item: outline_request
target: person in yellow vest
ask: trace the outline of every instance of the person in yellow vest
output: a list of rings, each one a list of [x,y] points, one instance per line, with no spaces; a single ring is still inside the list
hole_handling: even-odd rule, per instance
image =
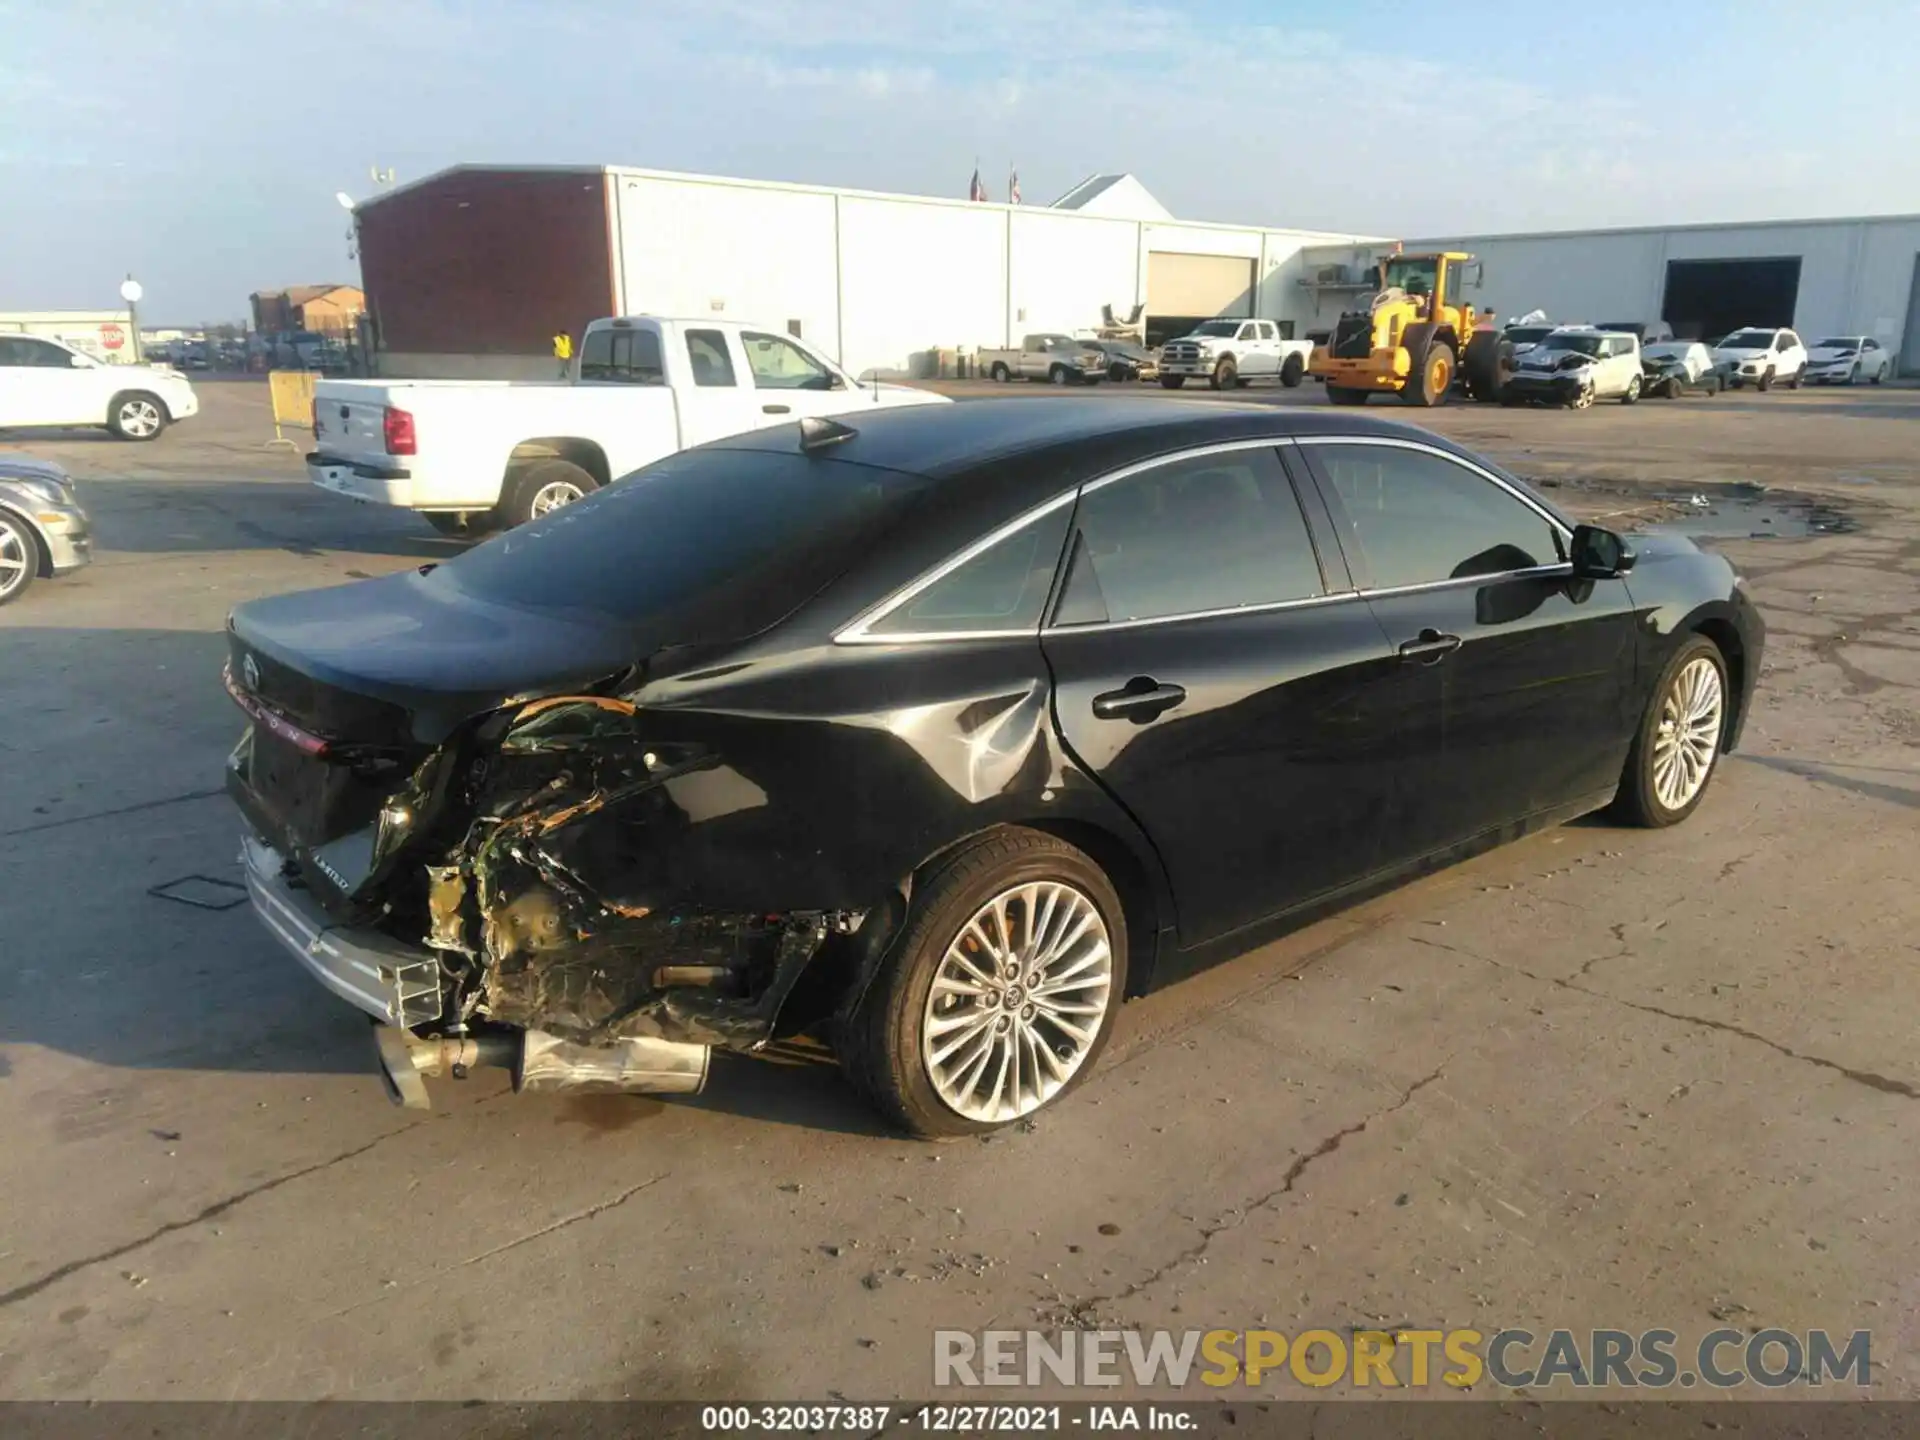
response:
[[[563,332],[554,335],[552,343],[554,356],[558,364],[559,375],[562,380],[568,378],[573,350],[570,334]]]

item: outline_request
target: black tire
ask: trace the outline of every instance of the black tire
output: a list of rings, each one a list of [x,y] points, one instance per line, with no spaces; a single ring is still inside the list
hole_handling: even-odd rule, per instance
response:
[[[499,528],[493,511],[465,512],[423,512],[425,520],[441,535],[458,540],[475,541],[485,538]]]
[[[995,362],[990,369],[990,378],[997,383],[1007,383],[1011,377],[1011,372],[1008,366],[1002,362]]]
[[[1871,384],[1877,386],[1883,383],[1887,373],[1888,367],[1882,364],[1875,372],[1870,381]]]
[[[114,396],[108,408],[107,428],[118,439],[133,442],[149,442],[157,438],[170,422],[170,415],[164,402],[150,392],[128,391]]]
[[[1455,350],[1446,340],[1434,339],[1428,344],[1417,373],[1409,376],[1407,385],[1401,391],[1402,402],[1424,408],[1430,408],[1446,404],[1455,372]]]
[[[1109,366],[1107,373],[1107,379],[1114,383],[1123,383],[1132,378],[1125,366],[1119,363],[1115,363]]]
[[[994,1130],[1011,1121],[981,1121],[959,1114],[939,1097],[920,1054],[920,1032],[934,978],[948,946],[975,912],[996,894],[1023,881],[1049,880],[1069,883],[1091,900],[1107,927],[1113,962],[1106,1011],[1082,1061],[1060,1092],[1044,1103],[1053,1106],[1090,1074],[1110,1036],[1126,990],[1127,943],[1123,907],[1108,878],[1086,854],[1054,836],[1027,829],[1005,829],[968,843],[931,866],[919,879],[902,929],[857,1007],[837,1033],[835,1050],[846,1076],[887,1121],[910,1134],[927,1139],[955,1138]]]
[[[1305,374],[1305,360],[1296,352],[1288,355],[1283,362],[1279,375],[1280,384],[1287,388],[1297,388],[1303,381]]]
[[[571,487],[575,492],[571,499],[581,498],[599,488],[599,482],[588,470],[561,458],[535,461],[510,470],[498,510],[500,523],[507,528],[523,525],[536,516],[536,504],[551,487]]]
[[[1498,336],[1470,339],[1461,365],[1469,395],[1477,402],[1488,403],[1501,400],[1514,367],[1512,342]]]
[[[1731,692],[1726,661],[1718,646],[1705,636],[1692,634],[1677,647],[1653,688],[1635,735],[1610,812],[1619,821],[1648,828],[1663,828],[1681,822],[1697,808],[1710,787],[1719,760],[1735,698]],[[1694,660],[1704,656],[1710,659],[1719,679],[1722,707],[1720,728],[1706,774],[1691,798],[1678,807],[1668,807],[1658,796],[1654,774],[1654,745],[1666,700],[1681,672]]]
[[[1064,386],[1072,382],[1073,377],[1064,365],[1055,365],[1049,368],[1047,378],[1049,383],[1056,386]]]
[[[1328,399],[1331,404],[1342,406],[1358,406],[1366,404],[1371,392],[1362,389],[1340,386],[1329,383],[1324,387]]]
[[[1170,390],[1178,390],[1184,386],[1187,377],[1179,375],[1160,376],[1159,384],[1164,388]]]
[[[1800,371],[1794,374],[1783,382],[1789,390],[1798,390],[1802,386],[1803,375]]]
[[[0,607],[24,595],[38,577],[43,560],[38,537],[25,520],[0,508]]]
[[[1209,380],[1210,389],[1220,391],[1235,387],[1238,382],[1237,366],[1232,357],[1223,357],[1216,366]]]
[[[1774,371],[1770,368],[1759,377],[1755,388],[1761,392],[1768,392],[1772,388],[1775,378]]]

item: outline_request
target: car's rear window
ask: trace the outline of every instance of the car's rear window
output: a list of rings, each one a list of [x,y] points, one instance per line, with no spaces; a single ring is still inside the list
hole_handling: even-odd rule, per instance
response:
[[[742,637],[772,625],[836,577],[898,520],[929,482],[921,476],[794,453],[718,449],[681,452],[634,473],[587,497],[488,541],[434,569],[428,583],[450,585],[478,598],[520,607],[614,618],[675,617],[674,644]]]

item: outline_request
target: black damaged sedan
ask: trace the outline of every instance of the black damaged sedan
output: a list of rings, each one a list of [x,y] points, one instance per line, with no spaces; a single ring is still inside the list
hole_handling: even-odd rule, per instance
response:
[[[1087,1076],[1123,1001],[1368,889],[1603,806],[1628,823],[1669,826],[1692,813],[1741,730],[1759,670],[1764,628],[1728,562],[1677,538],[1624,539],[1572,521],[1500,468],[1424,431],[1344,413],[1087,400],[968,403],[764,430],[677,455],[452,560],[375,580],[250,602],[232,613],[227,687],[251,722],[230,763],[229,789],[249,822],[242,855],[254,907],[283,945],[327,987],[376,1018],[382,1066],[398,1099],[425,1105],[423,1077],[507,1064],[521,1089],[697,1090],[714,1047],[749,1052],[801,1031],[826,1038],[855,1084],[899,1127],[929,1137],[984,1131],[1033,1114]]]

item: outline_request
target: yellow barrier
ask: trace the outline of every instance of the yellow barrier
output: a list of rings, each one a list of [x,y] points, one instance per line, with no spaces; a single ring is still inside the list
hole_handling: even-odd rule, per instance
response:
[[[275,433],[273,444],[283,443],[298,448],[300,443],[285,436],[283,430],[292,427],[310,433],[312,429],[316,375],[310,371],[270,371],[268,377]]]

